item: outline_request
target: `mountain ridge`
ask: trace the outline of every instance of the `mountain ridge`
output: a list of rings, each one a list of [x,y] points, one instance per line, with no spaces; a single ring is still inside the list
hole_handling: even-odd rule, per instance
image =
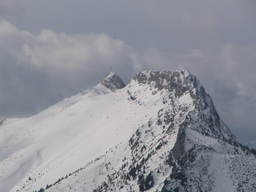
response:
[[[199,191],[252,191],[256,189],[256,170],[251,167],[256,167],[256,160],[254,151],[242,146],[221,119],[218,114],[211,99],[198,79],[187,71],[182,70],[178,71],[143,71],[135,75],[127,85],[114,73],[109,74],[93,89],[83,94],[71,98],[28,120],[29,129],[40,141],[49,136],[53,143],[45,142],[46,148],[34,140],[36,146],[33,152],[40,152],[42,164],[37,160],[30,160],[40,165],[25,172],[22,180],[15,184],[11,191],[29,191],[38,190],[42,187],[47,191],[91,191],[95,192],[110,191],[139,191],[164,192],[175,191],[179,192],[188,191],[194,192]],[[45,136],[38,136],[46,126],[54,126],[58,128],[46,130]],[[39,124],[39,128],[30,123],[31,119]],[[18,125],[8,127],[18,131]],[[27,155],[29,159],[33,159],[35,155]],[[17,143],[8,141],[12,145],[16,147]],[[10,131],[10,135],[18,137],[14,133]],[[30,148],[31,145],[25,145],[25,149]],[[52,136],[54,132],[58,140]],[[61,136],[64,131],[69,133]],[[56,148],[51,152],[50,147]],[[14,149],[13,154],[18,153]],[[23,123],[18,120],[19,125]],[[61,141],[62,136],[65,140]],[[59,153],[60,148],[63,152]]]

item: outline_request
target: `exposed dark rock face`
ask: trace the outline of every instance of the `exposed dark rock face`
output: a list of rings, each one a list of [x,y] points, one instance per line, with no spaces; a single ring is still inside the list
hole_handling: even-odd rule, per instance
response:
[[[140,175],[138,179],[138,182],[140,191],[144,191],[148,190],[154,186],[154,179],[151,171],[146,177],[144,175]]]
[[[186,118],[186,122],[184,122],[184,127],[187,122],[188,126],[192,122],[199,121],[200,125],[193,128],[202,132],[206,135],[209,135],[217,137],[221,137],[226,139],[235,140],[234,136],[221,120],[217,112],[210,96],[206,92],[204,88],[196,77],[187,71],[183,70],[179,71],[169,71],[159,72],[147,71],[138,73],[133,79],[140,84],[146,84],[151,86],[159,90],[168,90],[170,94],[168,99],[170,102],[165,101],[165,103],[170,105],[171,108],[175,105],[174,101],[180,98],[185,95],[189,95],[189,97],[193,100],[194,110],[190,112]],[[187,111],[187,106],[180,106],[179,111]],[[173,121],[173,118],[168,120]]]
[[[170,91],[170,92],[174,92],[176,96],[180,96],[184,93],[192,88],[197,87],[199,82],[196,78],[195,76],[191,75],[188,71],[182,70],[183,71],[178,71],[170,72],[172,71],[156,72],[150,71],[142,72],[138,73],[134,78],[134,80],[135,80],[142,84],[149,84],[153,83],[153,86],[159,90],[166,89]]]
[[[125,83],[123,81],[119,76],[112,72],[110,73],[109,73],[101,83],[108,88],[113,91],[117,89],[120,89],[125,87]]]

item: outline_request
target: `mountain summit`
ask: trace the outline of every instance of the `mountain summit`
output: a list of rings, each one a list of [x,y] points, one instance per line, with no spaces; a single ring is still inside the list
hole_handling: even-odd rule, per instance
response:
[[[125,85],[123,81],[119,76],[112,72],[110,72],[101,82],[103,85],[113,91],[117,89],[121,89],[121,88],[125,87]]]
[[[219,116],[210,97],[198,79],[192,74],[184,70],[179,71],[144,71],[135,75],[127,85],[114,73],[110,73],[101,83],[96,92],[94,89],[67,99],[32,117],[24,119],[6,119],[0,127],[0,191],[25,192],[35,191],[64,192],[81,191],[96,192],[137,192],[141,191],[158,192],[218,192],[222,191],[235,192],[249,192],[256,191],[256,152],[240,144]],[[110,91],[105,91],[107,87]]]

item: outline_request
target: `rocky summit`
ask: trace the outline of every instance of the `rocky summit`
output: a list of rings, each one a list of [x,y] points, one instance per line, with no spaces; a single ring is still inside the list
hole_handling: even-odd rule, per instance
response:
[[[38,114],[28,118],[18,119],[7,119],[0,124],[0,191],[25,192],[35,191],[60,192],[138,192],[142,191],[157,192],[252,192],[256,191],[256,151],[240,144],[230,130],[221,119],[216,110],[212,100],[196,76],[184,70],[163,72],[144,71],[136,74],[126,86],[121,78],[113,73],[108,74],[98,85],[87,91],[66,99]]]

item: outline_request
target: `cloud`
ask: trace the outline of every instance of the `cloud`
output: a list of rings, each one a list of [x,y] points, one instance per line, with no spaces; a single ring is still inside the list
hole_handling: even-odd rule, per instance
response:
[[[9,54],[16,58],[17,63],[21,65],[28,64],[37,69],[50,71],[57,73],[80,71],[85,69],[92,72],[97,71],[97,67],[99,66],[104,69],[114,67],[114,68],[122,66],[130,60],[131,48],[120,40],[114,39],[104,34],[94,34],[68,35],[64,33],[57,33],[50,30],[42,30],[39,35],[35,35],[29,32],[19,30],[13,25],[3,20],[0,24],[0,36],[2,44],[8,45],[1,48]]]
[[[63,33],[55,33],[49,30],[43,30],[38,36],[34,37],[32,42],[28,42],[24,43],[22,51],[22,56],[25,58],[21,58],[22,62],[26,62],[39,68],[43,68],[67,70],[69,71],[76,70],[80,70],[85,67],[89,70],[93,70],[96,66],[95,67],[95,63],[103,65],[103,67],[115,66],[117,63],[121,63],[123,59],[129,59],[129,47],[125,45],[122,41],[112,39],[104,34],[100,34],[80,35],[76,35],[70,36]]]
[[[50,30],[43,30],[37,35],[33,34],[29,32],[20,30],[6,21],[0,21],[0,54],[2,61],[0,64],[0,93],[0,106],[2,115],[14,113],[29,113],[47,106],[66,96],[70,95],[95,84],[107,73],[112,70],[124,75],[133,73],[132,57],[133,53],[130,47],[120,40],[112,38],[104,34],[88,34],[68,35],[64,33],[57,33]]]
[[[10,13],[0,12],[0,17],[7,19],[20,28],[35,32],[38,32],[45,28],[60,32],[73,33],[99,33],[104,32],[111,36],[122,40],[134,47],[170,49],[177,51],[187,48],[192,49],[197,49],[209,47],[215,47],[220,43],[230,43],[239,42],[248,43],[255,39],[256,22],[255,18],[256,14],[255,10],[256,4],[254,0],[224,0],[220,1],[204,0],[196,0],[192,1],[184,0],[174,0],[170,1],[162,0],[157,1],[153,0],[128,1],[112,0],[104,1],[94,0],[36,0],[24,0],[20,1],[16,0],[18,3],[14,3],[18,10],[12,11],[9,7]],[[3,0],[6,1],[15,1],[15,0]]]

